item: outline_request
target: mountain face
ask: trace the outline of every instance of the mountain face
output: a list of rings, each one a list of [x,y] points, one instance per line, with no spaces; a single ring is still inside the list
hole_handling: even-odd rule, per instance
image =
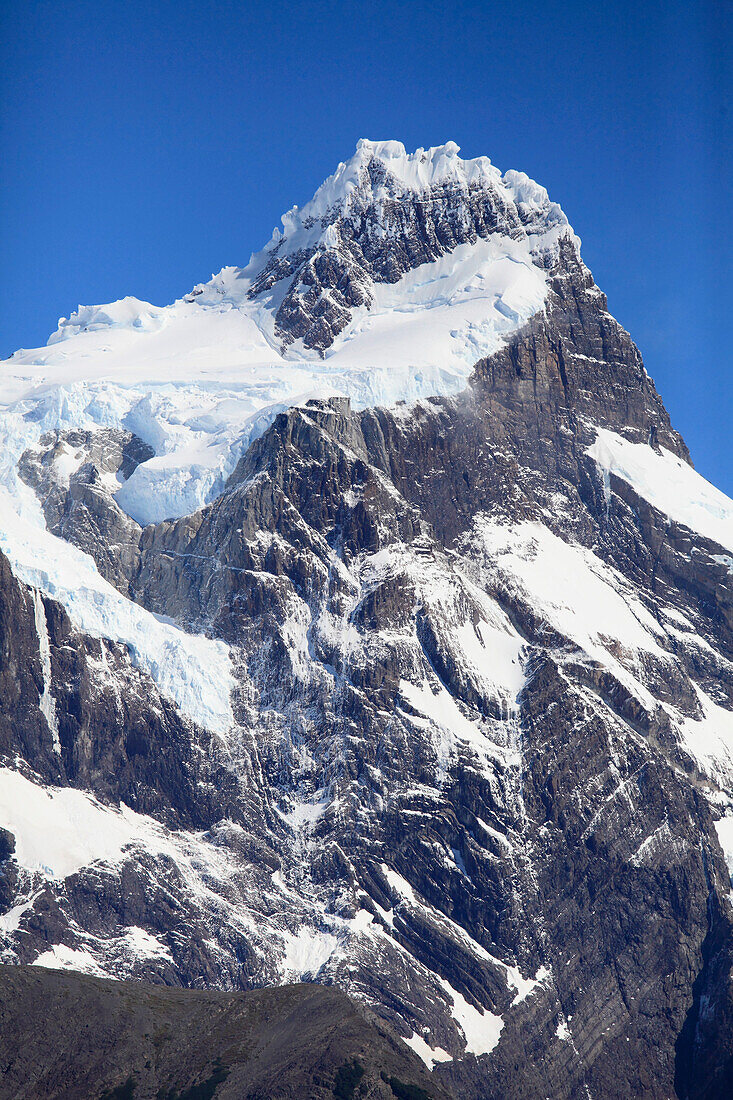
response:
[[[304,980],[339,987],[395,1030],[430,1069],[435,1091],[462,1098],[719,1097],[733,1089],[733,909],[733,503],[696,473],[630,337],[610,315],[563,213],[528,177],[459,158],[454,145],[407,155],[399,143],[365,143],[244,269],[229,268],[164,310],[133,300],[78,309],[42,349],[18,352],[3,365],[0,566],[0,929],[3,961],[81,970],[89,974],[230,991]]]

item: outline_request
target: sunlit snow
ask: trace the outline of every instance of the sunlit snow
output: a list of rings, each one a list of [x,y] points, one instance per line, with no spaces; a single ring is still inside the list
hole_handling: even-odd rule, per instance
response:
[[[587,452],[596,462],[601,469],[611,473],[628,483],[640,496],[669,517],[728,549],[733,550],[733,501],[701,476],[687,463],[666,449],[655,450],[646,444],[634,443],[607,429],[598,428],[596,440]]]

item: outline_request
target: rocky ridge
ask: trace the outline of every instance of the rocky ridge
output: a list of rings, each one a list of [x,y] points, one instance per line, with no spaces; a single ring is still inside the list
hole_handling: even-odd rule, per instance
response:
[[[354,1095],[375,1100],[442,1100],[446,1095],[417,1059],[370,1013],[361,1011],[338,989],[315,986],[290,986],[241,994],[174,990],[25,967],[0,967],[0,1017],[4,1022],[0,1042],[3,1065],[0,1094],[3,1100],[27,1100],[42,1095],[48,1100],[204,1100],[262,1100],[265,1096],[285,1100],[306,1095],[313,1100],[353,1100]]]

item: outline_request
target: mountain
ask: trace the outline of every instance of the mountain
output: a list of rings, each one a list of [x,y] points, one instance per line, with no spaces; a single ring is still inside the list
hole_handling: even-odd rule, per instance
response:
[[[356,152],[243,268],[228,268],[165,309],[131,299],[76,310],[42,349],[18,352],[2,365],[0,589],[0,885],[2,960],[164,984],[236,991],[305,980],[339,987],[397,1032],[430,1069],[433,1086],[462,1098],[718,1097],[733,1089],[733,909],[733,503],[696,473],[630,337],[611,316],[562,210],[528,177],[460,158],[455,144],[408,155],[398,142],[360,142]]]

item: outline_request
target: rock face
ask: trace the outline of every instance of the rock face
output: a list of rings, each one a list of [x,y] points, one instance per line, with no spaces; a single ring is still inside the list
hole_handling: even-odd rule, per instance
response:
[[[243,452],[217,499],[190,515],[141,527],[120,509],[109,473],[127,478],[148,453],[133,430],[46,436],[20,459],[20,475],[39,497],[49,528],[93,558],[100,574],[136,608],[230,648],[234,681],[229,728],[215,731],[171,703],[153,662],[142,667],[134,646],[91,636],[56,599],[17,578],[4,560],[0,572],[0,784],[9,811],[0,822],[4,958],[176,985],[237,989],[302,979],[339,986],[393,1028],[432,1069],[432,1083],[462,1098],[719,1097],[733,1089],[732,916],[728,867],[733,829],[733,506],[695,474],[631,339],[612,318],[568,231],[545,256],[548,287],[544,309],[476,367],[464,392],[386,408],[355,409],[346,397],[312,399],[282,412]],[[276,249],[261,276],[286,285],[278,320],[282,339],[326,346],[370,280],[397,280],[401,272],[478,239],[491,218],[520,235],[534,217],[556,218],[548,199],[487,206],[483,193],[431,182],[428,212],[388,181],[370,155],[344,208],[321,203],[331,245],[294,253]],[[82,823],[57,852],[49,852],[28,808],[39,804],[51,831]],[[74,472],[59,478],[58,449],[74,447]],[[382,223],[389,248],[369,227]]]

